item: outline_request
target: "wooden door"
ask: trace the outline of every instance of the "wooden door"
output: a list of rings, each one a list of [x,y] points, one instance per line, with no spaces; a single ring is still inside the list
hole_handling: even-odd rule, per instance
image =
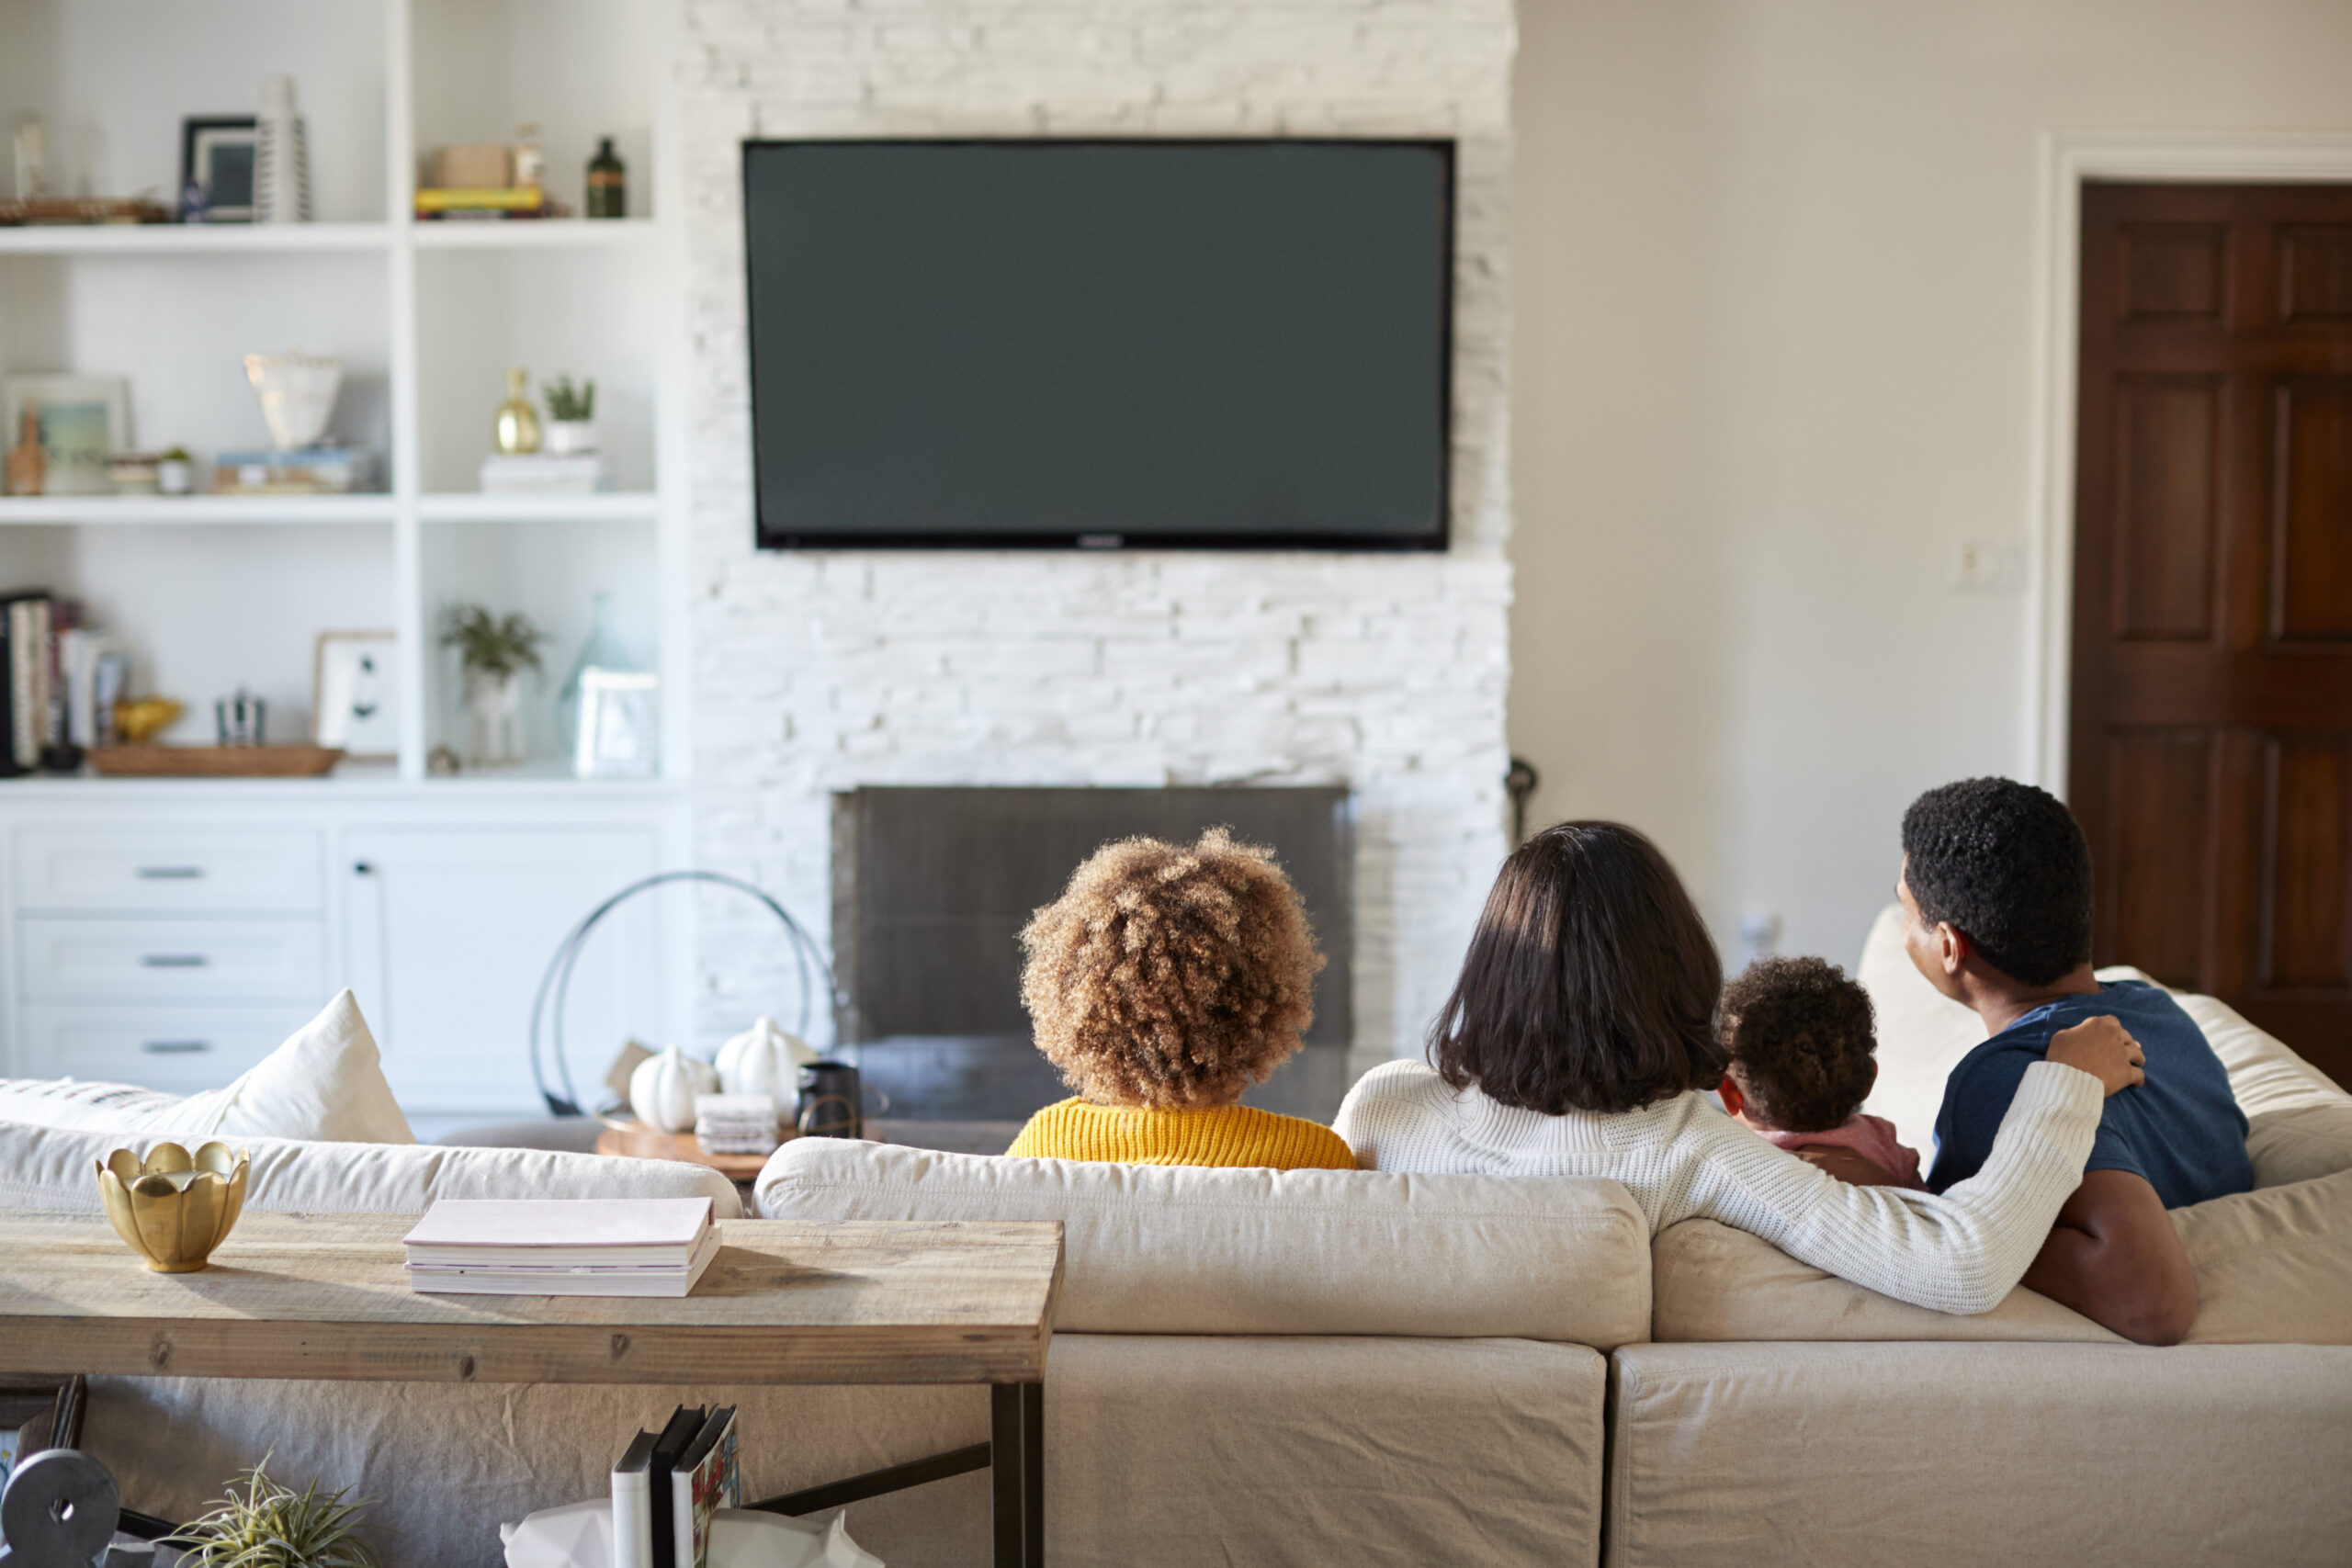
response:
[[[2095,954],[2220,997],[2346,1085],[2352,1085],[2352,187],[2092,185],[2084,192],[2070,796],[2091,843],[2098,877]]]

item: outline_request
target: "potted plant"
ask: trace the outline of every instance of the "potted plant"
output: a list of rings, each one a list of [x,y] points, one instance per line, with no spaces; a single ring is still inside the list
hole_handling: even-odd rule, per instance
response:
[[[538,649],[546,636],[518,611],[500,618],[480,604],[459,603],[445,608],[441,642],[458,652],[468,725],[468,761],[474,766],[500,766],[521,762],[525,756],[521,728],[521,676],[525,669],[537,674],[542,669]]]
[[[223,1496],[204,1516],[166,1539],[185,1552],[182,1561],[195,1568],[380,1568],[377,1553],[357,1536],[357,1518],[365,1501],[345,1501],[347,1489],[321,1495],[316,1482],[299,1494],[266,1475],[266,1460],[244,1473],[248,1490],[241,1497],[232,1481]]]
[[[594,421],[595,388],[593,378],[582,380],[576,388],[568,373],[558,377],[544,386],[544,398],[549,419],[542,442],[542,451],[554,456],[583,455],[599,450]]]

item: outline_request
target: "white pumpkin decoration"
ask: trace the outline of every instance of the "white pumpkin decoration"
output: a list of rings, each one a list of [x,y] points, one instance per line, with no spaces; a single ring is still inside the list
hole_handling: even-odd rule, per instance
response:
[[[786,1108],[794,1105],[798,1094],[797,1067],[820,1059],[818,1053],[800,1038],[781,1030],[772,1019],[763,1016],[748,1030],[728,1040],[717,1054],[716,1066],[723,1093],[766,1095]]]
[[[631,1075],[629,1099],[638,1120],[647,1126],[672,1133],[690,1132],[695,1123],[695,1096],[718,1091],[718,1077],[709,1065],[684,1054],[681,1048],[673,1045],[639,1064]]]

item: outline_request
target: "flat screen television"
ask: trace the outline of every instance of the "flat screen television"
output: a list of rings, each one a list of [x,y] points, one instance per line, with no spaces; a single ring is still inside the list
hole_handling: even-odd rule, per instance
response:
[[[982,547],[1442,549],[1447,542],[1453,144],[1446,141],[768,141],[745,143],[743,168],[758,542],[763,547]]]

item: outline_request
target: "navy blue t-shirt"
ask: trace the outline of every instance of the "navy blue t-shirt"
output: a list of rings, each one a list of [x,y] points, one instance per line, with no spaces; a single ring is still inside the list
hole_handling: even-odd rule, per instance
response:
[[[2086,1170],[2129,1170],[2148,1179],[2168,1210],[2252,1189],[2252,1173],[2245,1145],[2248,1122],[2233,1099],[2224,1068],[2197,1025],[2164,989],[2141,981],[2107,983],[2099,994],[2064,997],[2026,1014],[1972,1051],[1951,1073],[1936,1126],[1937,1151],[1927,1186],[1939,1193],[1979,1172],[2028,1066],[2045,1057],[2052,1034],[2098,1016],[2114,1015],[2144,1051],[2146,1081],[2108,1098]]]

